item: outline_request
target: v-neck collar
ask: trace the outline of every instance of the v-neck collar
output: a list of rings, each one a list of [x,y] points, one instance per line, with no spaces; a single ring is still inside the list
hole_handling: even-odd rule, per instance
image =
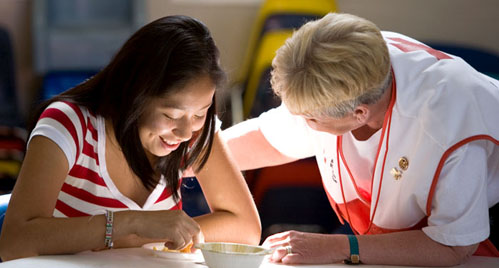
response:
[[[116,199],[125,204],[128,208],[136,210],[145,210],[151,208],[163,192],[166,186],[166,181],[162,175],[160,179],[154,190],[151,193],[142,207],[134,201],[126,196],[120,192],[110,177],[109,173],[108,173],[105,154],[106,150],[106,140],[105,121],[102,116],[97,116],[98,144],[98,148],[99,166],[102,177],[107,186],[109,190]]]

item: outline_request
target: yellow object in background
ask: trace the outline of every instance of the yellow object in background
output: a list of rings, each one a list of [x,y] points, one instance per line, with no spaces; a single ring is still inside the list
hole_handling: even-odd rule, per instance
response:
[[[277,49],[284,44],[285,40],[292,35],[293,31],[301,26],[308,21],[318,19],[330,12],[335,12],[337,8],[334,0],[311,0],[307,1],[299,0],[265,0],[260,9],[250,37],[249,45],[237,83],[243,84],[242,89],[244,93],[242,107],[242,112],[244,119],[257,116],[262,112],[271,108],[277,104],[266,99],[272,98],[272,94],[267,94],[271,91],[269,87],[269,78],[271,63]],[[260,107],[254,107],[255,104]]]
[[[2,160],[4,161],[0,161],[0,174],[9,175],[7,176],[16,177],[19,172],[21,166],[21,162],[12,160]]]
[[[256,20],[253,26],[248,48],[245,59],[238,78],[236,79],[239,81],[243,81],[250,71],[251,66],[250,66],[256,54],[257,47],[263,34],[264,34],[266,21],[273,15],[285,15],[289,14],[298,15],[314,15],[321,17],[330,12],[334,12],[337,10],[335,0],[311,0],[307,1],[299,0],[264,0],[260,8]]]

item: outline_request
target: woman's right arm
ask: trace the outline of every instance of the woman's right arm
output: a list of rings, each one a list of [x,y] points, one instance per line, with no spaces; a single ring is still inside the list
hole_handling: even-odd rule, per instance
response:
[[[269,143],[261,131],[258,124],[258,118],[254,118],[237,124],[223,131],[222,132],[222,137],[226,142],[240,170],[246,170],[259,168],[263,167],[279,165],[291,162],[297,160],[297,159],[286,156],[281,153]]]
[[[30,143],[8,207],[0,239],[0,256],[4,261],[17,258],[39,255],[73,253],[87,250],[104,248],[105,227],[106,221],[104,215],[67,218],[54,218],[52,214],[60,191],[68,172],[68,163],[62,150],[51,140],[42,136],[34,136]],[[129,237],[138,237],[136,244],[145,239],[159,241],[171,241],[174,248],[184,245],[184,240],[191,240],[199,234],[200,229],[196,222],[181,211],[152,211],[148,212],[134,211],[115,212],[113,231],[113,240],[117,241],[119,246],[119,240],[129,240],[127,246],[140,246],[140,244],[134,245]]]

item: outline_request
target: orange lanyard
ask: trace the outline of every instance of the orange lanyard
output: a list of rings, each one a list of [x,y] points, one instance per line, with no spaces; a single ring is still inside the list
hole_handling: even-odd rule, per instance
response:
[[[381,170],[380,181],[374,209],[373,213],[369,220],[369,225],[366,231],[366,234],[370,230],[376,211],[380,195],[382,184],[384,171],[389,144],[389,136],[390,132],[393,107],[395,103],[396,97],[396,88],[395,77],[392,72],[393,77],[391,90],[392,94],[389,106],[386,114],[384,120],[383,124],[382,131],[374,163],[371,181],[371,189],[373,189],[373,185],[376,168],[381,149],[385,135],[386,133],[385,151],[383,156],[383,160]],[[347,219],[354,233],[358,234],[354,227],[350,217],[346,200],[344,192],[341,173],[340,162],[343,162],[348,173],[353,183],[359,197],[357,186],[356,186],[354,177],[349,168],[343,153],[342,144],[342,136],[337,136],[337,150],[338,172],[341,191],[344,205],[345,205],[345,210],[347,215]]]

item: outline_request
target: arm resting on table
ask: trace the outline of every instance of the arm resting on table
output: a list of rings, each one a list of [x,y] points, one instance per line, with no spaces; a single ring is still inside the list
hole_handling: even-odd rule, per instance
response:
[[[477,249],[478,244],[467,246],[449,246],[441,244],[431,239],[422,230],[416,230],[412,231],[406,231],[386,234],[372,235],[364,235],[358,236],[360,256],[362,262],[368,264],[404,265],[423,266],[452,266],[464,263]]]

